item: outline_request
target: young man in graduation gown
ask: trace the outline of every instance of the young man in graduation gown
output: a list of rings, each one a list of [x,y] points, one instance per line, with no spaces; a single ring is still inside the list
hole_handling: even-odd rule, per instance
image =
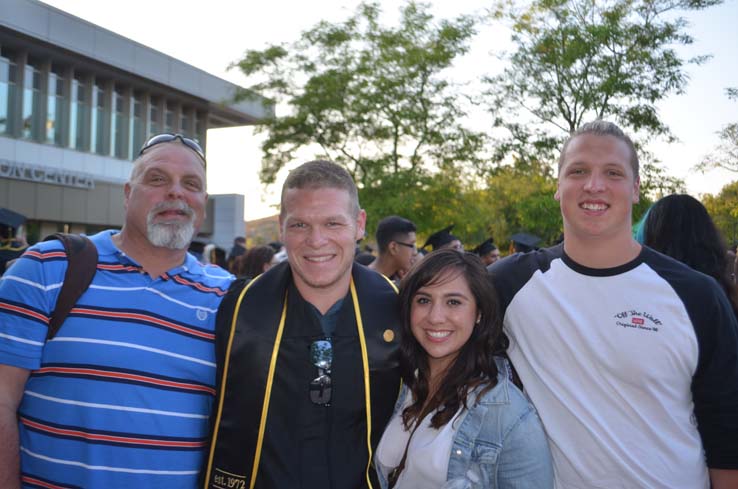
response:
[[[391,414],[400,384],[398,340],[399,324],[394,286],[383,276],[353,263],[355,241],[363,236],[366,216],[359,206],[356,186],[346,170],[327,161],[312,161],[292,170],[284,184],[281,198],[280,229],[289,259],[248,283],[234,283],[218,313],[216,342],[219,383],[209,457],[203,472],[204,488],[325,488],[344,489],[379,488],[371,463],[373,451]]]

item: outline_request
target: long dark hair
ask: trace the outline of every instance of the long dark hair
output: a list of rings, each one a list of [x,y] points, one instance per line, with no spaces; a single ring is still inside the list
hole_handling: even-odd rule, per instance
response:
[[[431,420],[431,426],[438,428],[448,423],[461,407],[467,408],[467,393],[476,386],[487,384],[481,391],[480,395],[496,385],[498,371],[493,357],[505,351],[508,341],[503,333],[495,292],[480,258],[472,253],[463,253],[450,249],[440,249],[429,254],[419,262],[401,282],[400,293],[402,332],[401,347],[401,371],[403,380],[413,394],[413,403],[404,410],[402,416],[405,428],[409,429],[420,416],[425,405],[426,412],[437,410]],[[474,297],[480,320],[474,327],[469,340],[464,344],[455,360],[449,365],[432,399],[428,400],[430,376],[428,355],[412,334],[411,327],[411,310],[414,297],[420,288],[439,283],[449,277],[453,277],[464,276]]]
[[[276,253],[273,248],[269,246],[257,246],[249,250],[244,254],[237,257],[235,264],[235,274],[240,278],[253,278],[263,273],[265,264],[270,263]]]
[[[685,264],[692,268],[716,279],[724,290],[732,305],[734,312],[738,312],[738,297],[736,286],[731,277],[731,267],[728,263],[727,245],[704,206],[697,199],[685,194],[673,194],[665,197],[656,202],[649,211],[644,226],[644,244]]]

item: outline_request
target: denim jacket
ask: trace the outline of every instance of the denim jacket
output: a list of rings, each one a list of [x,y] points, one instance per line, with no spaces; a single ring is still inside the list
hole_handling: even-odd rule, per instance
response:
[[[464,416],[453,441],[444,489],[544,489],[553,487],[553,472],[548,444],[541,422],[535,409],[522,392],[510,382],[509,366],[503,358],[497,356],[498,384],[478,399],[479,387],[468,396],[469,410]],[[399,416],[409,390],[404,384],[395,407],[393,416]],[[387,489],[387,473],[382,470],[379,464],[375,463],[382,489]]]

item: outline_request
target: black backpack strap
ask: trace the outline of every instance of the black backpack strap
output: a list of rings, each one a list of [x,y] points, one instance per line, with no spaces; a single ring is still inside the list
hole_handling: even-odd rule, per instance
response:
[[[46,237],[44,241],[57,239],[62,242],[67,255],[68,265],[60,292],[48,326],[47,341],[54,337],[69,313],[81,296],[88,288],[96,272],[98,254],[95,245],[85,236],[74,234],[56,233]]]

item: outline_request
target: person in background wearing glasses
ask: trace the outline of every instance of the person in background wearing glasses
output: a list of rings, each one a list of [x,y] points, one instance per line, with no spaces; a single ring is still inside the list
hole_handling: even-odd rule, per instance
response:
[[[366,214],[359,206],[357,188],[346,169],[327,161],[310,161],[291,171],[283,185],[279,223],[288,259],[251,281],[235,282],[220,308],[217,324],[218,397],[209,458],[204,470],[204,488],[236,487],[265,489],[290,488],[378,489],[375,472],[371,463],[373,452],[391,413],[400,385],[397,335],[399,331],[396,289],[387,278],[353,262],[355,243],[364,233]]]
[[[416,245],[416,228],[413,222],[398,216],[390,216],[382,219],[378,224],[375,236],[379,252],[378,257],[368,267],[384,275],[392,280],[398,280],[409,271],[418,252]]]
[[[492,286],[479,256],[450,249],[442,249],[428,254],[403,280],[400,289],[401,323],[401,366],[403,385],[393,416],[379,444],[375,460],[383,489],[437,489],[455,487],[486,489],[544,489],[553,487],[553,472],[547,440],[537,413],[525,396],[511,381],[510,368],[503,356],[507,342],[504,336]]]
[[[45,241],[29,249],[0,281],[0,465],[0,488],[11,489],[22,487],[149,488],[159,487],[195,488],[207,444],[208,420],[215,394],[214,326],[217,308],[234,277],[212,266],[206,270],[185,250],[204,218],[207,198],[204,154],[197,143],[180,135],[163,134],[150,138],[135,161],[129,181],[125,185],[125,216],[122,231],[107,230],[90,237],[98,252],[98,268],[91,284],[53,339],[46,341],[47,327],[68,265],[60,241]]]

